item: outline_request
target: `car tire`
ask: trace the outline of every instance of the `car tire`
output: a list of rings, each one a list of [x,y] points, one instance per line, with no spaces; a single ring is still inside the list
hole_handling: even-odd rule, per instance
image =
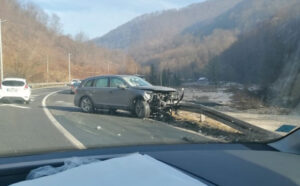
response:
[[[80,102],[80,107],[82,111],[86,113],[90,113],[94,112],[94,107],[92,102],[90,98],[88,97],[83,97]]]
[[[141,99],[140,99],[136,101],[134,109],[135,113],[138,118],[148,118],[150,115],[150,108],[149,103],[148,103],[145,101]]]

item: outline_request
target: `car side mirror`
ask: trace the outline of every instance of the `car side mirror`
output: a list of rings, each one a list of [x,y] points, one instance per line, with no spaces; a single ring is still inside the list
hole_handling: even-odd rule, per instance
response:
[[[126,85],[123,84],[116,86],[121,89],[126,89],[128,87]]]

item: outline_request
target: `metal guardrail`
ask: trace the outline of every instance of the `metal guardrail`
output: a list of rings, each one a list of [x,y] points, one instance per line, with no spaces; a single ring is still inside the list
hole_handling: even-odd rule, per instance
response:
[[[34,89],[35,88],[52,87],[61,86],[66,86],[66,85],[70,83],[68,82],[51,82],[49,83],[29,83],[29,86]]]
[[[188,111],[205,115],[209,117],[227,125],[241,132],[245,135],[254,137],[257,136],[263,137],[265,139],[272,139],[280,137],[280,135],[262,128],[253,125],[249,123],[233,117],[225,114],[214,109],[209,108],[205,106],[187,103],[183,103],[179,105],[178,110]]]

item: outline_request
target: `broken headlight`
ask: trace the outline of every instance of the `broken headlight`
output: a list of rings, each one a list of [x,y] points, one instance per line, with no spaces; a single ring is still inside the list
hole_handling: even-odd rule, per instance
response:
[[[144,95],[143,96],[146,101],[150,100],[151,98],[151,92],[144,92]]]

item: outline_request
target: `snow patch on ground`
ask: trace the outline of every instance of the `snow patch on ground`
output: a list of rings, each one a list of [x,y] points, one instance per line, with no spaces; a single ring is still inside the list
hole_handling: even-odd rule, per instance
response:
[[[231,96],[232,98],[233,94],[229,92],[225,92],[225,89],[223,88],[217,88],[209,90],[202,88],[204,89],[198,88],[185,88],[185,92],[184,101],[191,102],[200,102],[198,103],[205,102],[210,102],[219,104],[224,105],[231,105],[232,101]]]

